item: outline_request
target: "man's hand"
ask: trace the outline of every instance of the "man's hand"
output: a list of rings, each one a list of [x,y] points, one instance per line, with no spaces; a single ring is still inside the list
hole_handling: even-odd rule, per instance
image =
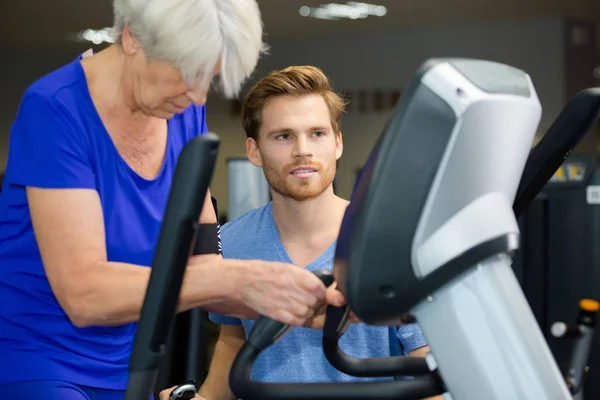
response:
[[[177,386],[173,386],[173,387],[166,389],[160,392],[159,397],[160,400],[169,400],[169,397],[171,393]],[[193,400],[206,400],[206,399],[197,394],[196,394]]]

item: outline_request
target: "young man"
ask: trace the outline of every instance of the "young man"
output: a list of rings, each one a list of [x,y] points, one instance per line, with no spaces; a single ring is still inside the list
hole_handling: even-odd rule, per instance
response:
[[[339,119],[345,108],[343,100],[333,91],[327,77],[317,67],[299,66],[273,72],[256,84],[247,95],[243,109],[243,123],[247,136],[246,147],[248,157],[255,166],[262,167],[271,189],[273,201],[264,207],[254,210],[223,226],[222,241],[225,258],[252,259],[287,262],[310,271],[332,269],[336,242],[344,213],[349,202],[334,194],[332,185],[336,172],[336,162],[342,156],[343,145]],[[322,331],[308,328],[295,328],[261,355],[253,368],[253,379],[265,382],[301,382],[334,381],[339,382],[359,380],[342,373],[331,366],[322,353]],[[360,323],[351,326],[340,341],[340,345],[348,353],[359,358],[401,355],[425,355],[428,350],[423,336],[416,325],[393,327],[370,326]],[[235,399],[228,386],[228,375],[233,361],[255,322],[211,314],[210,318],[222,326],[209,374],[199,394],[209,400]]]

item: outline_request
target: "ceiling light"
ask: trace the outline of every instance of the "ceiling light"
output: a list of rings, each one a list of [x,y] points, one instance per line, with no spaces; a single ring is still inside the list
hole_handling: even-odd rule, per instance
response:
[[[114,43],[114,39],[112,35],[112,28],[99,29],[101,30],[87,29],[74,35],[71,35],[70,39],[79,42],[90,42],[97,45],[104,43]]]
[[[311,11],[310,7],[306,6],[302,6],[301,8],[300,6],[299,12],[301,16],[305,17],[309,16]]]
[[[300,7],[299,12],[302,17],[310,17],[319,19],[336,20],[341,18],[354,19],[362,19],[371,16],[375,16],[382,17],[386,15],[387,10],[384,6],[358,2],[347,2],[346,4],[332,3],[322,5],[318,8],[305,6]]]

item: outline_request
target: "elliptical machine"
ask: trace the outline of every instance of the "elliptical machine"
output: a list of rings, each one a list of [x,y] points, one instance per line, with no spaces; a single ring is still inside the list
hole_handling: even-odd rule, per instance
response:
[[[328,310],[323,342],[324,351],[332,365],[349,375],[364,376],[414,375],[416,379],[389,383],[323,384],[265,384],[249,380],[252,363],[264,347],[282,336],[276,322],[265,319],[257,324],[233,366],[230,385],[236,395],[244,399],[397,399],[420,398],[444,393],[454,399],[568,399],[572,398],[511,268],[511,254],[518,249],[518,229],[515,216],[532,200],[569,152],[598,118],[600,93],[596,90],[583,92],[564,110],[539,148],[529,153],[542,110],[529,77],[523,72],[500,64],[471,60],[440,60],[423,66],[368,161],[358,181],[339,236],[334,276],[355,314],[369,325],[391,325],[400,323],[405,312],[414,314],[432,349],[427,373],[410,358],[358,360],[343,354],[337,343],[346,325],[345,311]]]
[[[283,336],[289,327],[261,316],[232,367],[230,385],[235,394],[242,399],[409,399],[443,394],[454,399],[568,399],[572,398],[510,266],[512,253],[517,250],[519,233],[513,208],[522,199],[536,194],[551,175],[544,177],[556,161],[555,152],[564,158],[573,146],[554,145],[552,155],[533,151],[528,160],[541,156],[537,163],[525,167],[542,110],[528,74],[505,65],[478,60],[446,59],[428,61],[419,71],[371,155],[358,181],[340,231],[333,274],[321,274],[323,281],[335,279],[348,300],[348,308],[328,308],[323,340],[324,353],[336,368],[355,376],[383,376],[412,375],[414,379],[386,382],[295,384],[266,384],[249,380],[252,364],[260,352]],[[177,194],[170,199],[136,338],[126,399],[146,399],[167,336],[160,326],[168,326],[174,312],[186,259],[175,251],[187,252],[201,205],[175,186],[187,178],[187,192],[195,191],[194,197],[205,193],[210,177],[189,169],[193,158],[213,161],[219,142],[211,136],[197,138],[180,157],[173,189]],[[367,324],[394,325],[403,322],[406,312],[415,316],[433,351],[427,358],[400,357],[381,359],[355,359],[342,352],[337,343],[348,324],[349,308]],[[574,132],[563,128],[558,131],[579,139],[590,129],[581,123]],[[595,122],[600,105],[588,113],[577,118]],[[181,234],[168,236],[178,223]],[[600,98],[596,91],[585,98]]]

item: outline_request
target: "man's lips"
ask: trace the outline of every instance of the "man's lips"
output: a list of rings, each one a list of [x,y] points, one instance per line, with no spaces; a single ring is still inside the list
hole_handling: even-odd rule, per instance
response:
[[[308,178],[312,176],[319,171],[316,167],[308,166],[302,166],[300,167],[295,168],[290,172],[290,176],[291,175],[298,178]]]

